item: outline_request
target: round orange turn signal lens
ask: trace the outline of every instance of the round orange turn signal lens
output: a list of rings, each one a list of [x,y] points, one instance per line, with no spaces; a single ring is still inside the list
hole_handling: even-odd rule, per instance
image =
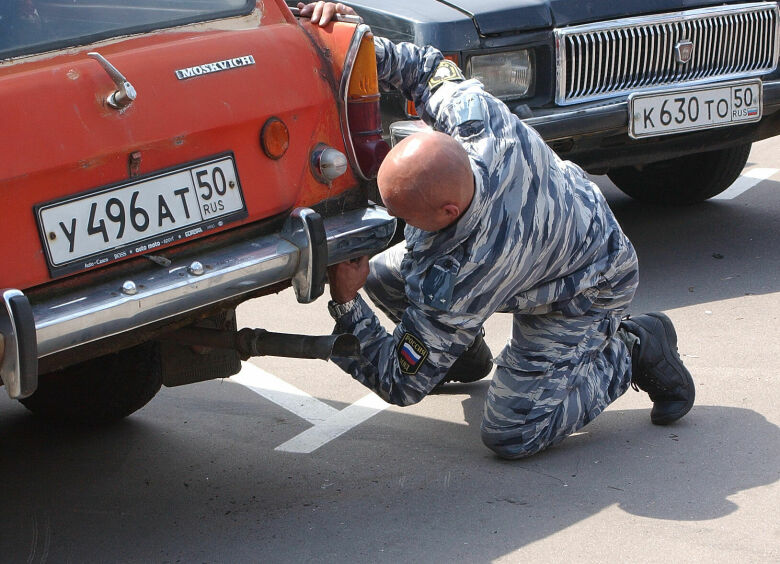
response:
[[[266,121],[261,130],[260,135],[260,140],[261,146],[265,154],[270,158],[275,160],[281,158],[286,152],[289,147],[289,132],[287,126],[279,118],[273,117]]]

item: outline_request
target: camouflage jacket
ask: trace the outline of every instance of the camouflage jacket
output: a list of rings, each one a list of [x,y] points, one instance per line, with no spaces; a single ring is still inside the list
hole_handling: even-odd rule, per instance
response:
[[[392,335],[386,332],[366,302],[359,296],[355,307],[338,318],[335,331],[355,333],[363,346],[360,360],[336,359],[337,364],[388,402],[405,406],[419,401],[441,381],[454,361],[471,344],[486,319],[493,313],[536,314],[556,311],[568,316],[580,315],[592,307],[601,285],[615,283],[627,270],[621,265],[634,254],[597,187],[572,163],[561,161],[534,130],[522,123],[503,103],[486,92],[477,80],[465,80],[437,49],[375,38],[380,85],[384,89],[396,88],[414,102],[424,122],[458,140],[468,152],[475,178],[475,194],[472,203],[456,223],[438,232],[426,232],[407,225],[405,233],[407,251],[400,268],[406,283],[408,306]],[[495,363],[512,368],[522,365],[521,351],[514,350],[510,341]]]

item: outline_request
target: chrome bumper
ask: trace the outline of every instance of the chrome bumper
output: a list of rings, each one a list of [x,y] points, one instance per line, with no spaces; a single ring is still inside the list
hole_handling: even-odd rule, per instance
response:
[[[382,207],[360,209],[324,219],[324,239],[316,233],[309,232],[305,218],[314,213],[310,210],[296,210],[290,217],[282,232],[234,244],[215,251],[204,251],[202,255],[143,273],[130,279],[120,278],[62,296],[50,301],[31,304],[34,323],[38,358],[138,328],[292,279],[299,301],[311,301],[321,293],[324,274],[321,267],[382,250],[389,244],[395,229],[395,220]],[[13,391],[15,399],[29,395],[33,386],[16,386]],[[5,384],[26,379],[23,374],[2,373]],[[6,346],[15,340],[5,335]],[[2,326],[7,330],[15,324],[7,323]]]

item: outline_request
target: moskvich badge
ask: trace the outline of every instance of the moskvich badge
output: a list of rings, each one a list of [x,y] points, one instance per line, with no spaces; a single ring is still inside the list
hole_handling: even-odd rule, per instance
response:
[[[252,54],[233,58],[176,70],[175,73],[178,79],[182,80],[217,72],[233,69],[256,64]]]

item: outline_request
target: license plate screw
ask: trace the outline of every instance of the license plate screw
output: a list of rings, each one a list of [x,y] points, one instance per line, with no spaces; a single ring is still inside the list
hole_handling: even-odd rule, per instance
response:
[[[235,188],[236,185],[234,181],[232,180],[230,181],[229,182],[229,186],[231,189]]]
[[[53,232],[49,232],[48,234],[48,238],[53,241],[56,239],[56,234]]]
[[[135,295],[137,292],[137,288],[135,283],[130,280],[126,280],[122,285],[122,292],[126,295]]]
[[[188,268],[188,272],[193,275],[199,276],[204,274],[204,266],[199,261],[193,261]]]

